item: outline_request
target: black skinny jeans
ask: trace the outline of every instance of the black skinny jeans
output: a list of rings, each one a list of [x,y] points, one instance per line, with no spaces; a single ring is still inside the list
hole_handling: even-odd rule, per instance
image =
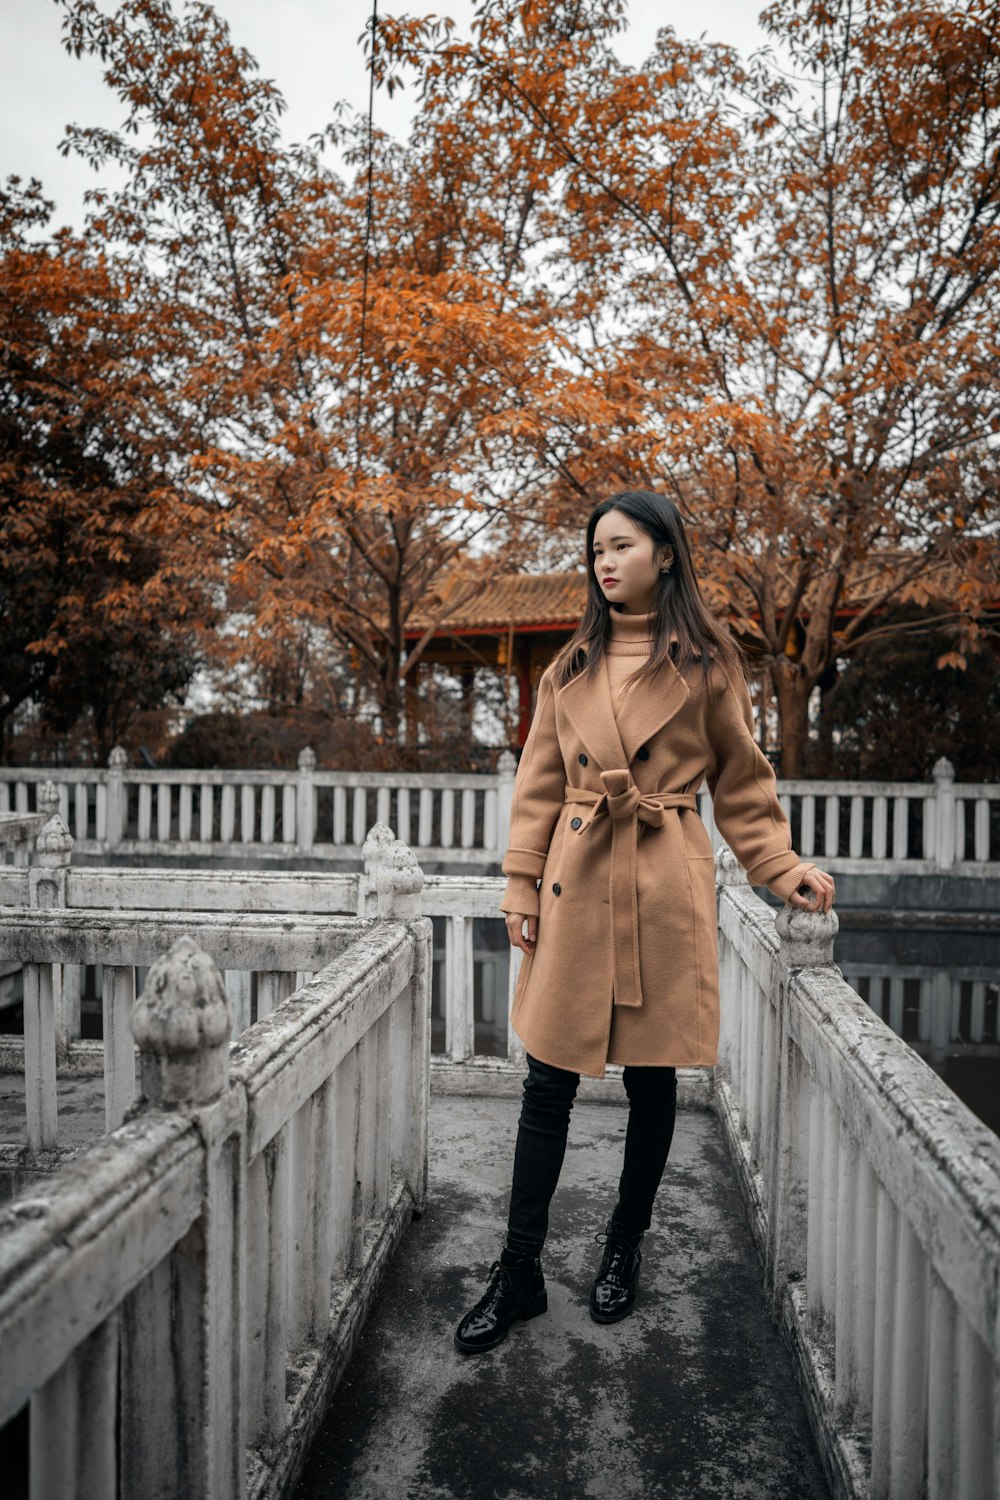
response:
[[[529,1055],[516,1142],[506,1244],[512,1250],[538,1252],[544,1242],[548,1224],[548,1208],[560,1174],[566,1148],[569,1118],[581,1075],[539,1061]],[[629,1232],[644,1231],[650,1227],[652,1206],[663,1173],[673,1134],[676,1110],[676,1069],[672,1067],[625,1067],[623,1082],[630,1102],[623,1165],[613,1217]]]

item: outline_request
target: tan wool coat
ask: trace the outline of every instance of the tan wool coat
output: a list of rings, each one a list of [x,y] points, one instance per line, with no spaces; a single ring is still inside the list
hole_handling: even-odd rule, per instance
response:
[[[753,736],[752,708],[746,683],[712,661],[707,687],[700,664],[681,671],[668,658],[649,680],[624,693],[616,717],[605,657],[593,684],[581,673],[557,691],[551,665],[540,678],[534,715],[514,781],[508,849],[500,867],[509,880],[499,909],[538,915],[536,947],[522,958],[511,1021],[530,1055],[562,1068],[602,1078],[606,1064],[709,1066],[717,1062],[719,1030],[717,920],[713,850],[693,794],[706,782],[712,796],[715,823],[752,881],[786,900],[808,868],[792,849],[789,824],[777,798],[774,771]]]

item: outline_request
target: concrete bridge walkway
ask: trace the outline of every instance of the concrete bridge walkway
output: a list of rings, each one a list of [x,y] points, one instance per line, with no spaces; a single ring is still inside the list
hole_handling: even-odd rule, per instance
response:
[[[587,1313],[588,1290],[601,1252],[594,1240],[614,1199],[627,1119],[624,1106],[576,1103],[544,1260],[549,1296],[548,1314],[513,1328],[505,1343],[487,1354],[465,1358],[452,1347],[452,1328],[483,1286],[505,1216],[518,1106],[516,1099],[433,1097],[431,1104],[428,1212],[409,1227],[295,1494],[301,1500],[511,1500],[583,1500],[827,1500],[828,1495],[791,1363],[764,1305],[760,1266],[715,1115],[698,1109],[679,1110],[670,1159],[644,1246],[639,1298],[633,1314],[616,1326],[596,1326]]]

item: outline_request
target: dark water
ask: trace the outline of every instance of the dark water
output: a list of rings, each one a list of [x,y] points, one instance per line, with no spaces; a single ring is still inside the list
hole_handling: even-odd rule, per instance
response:
[[[881,1018],[916,1051],[988,1127],[1000,1136],[1000,1036],[997,1017],[1000,1010],[1000,922],[991,930],[980,924],[924,927],[882,918],[882,914],[861,914],[855,919],[845,912],[834,947],[834,958],[845,978]]]

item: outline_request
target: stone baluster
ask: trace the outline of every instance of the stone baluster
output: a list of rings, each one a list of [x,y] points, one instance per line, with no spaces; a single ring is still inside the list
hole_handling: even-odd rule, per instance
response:
[[[941,757],[934,763],[933,772],[935,787],[934,849],[933,859],[936,868],[943,870],[953,869],[956,859],[955,836],[955,790],[954,765],[945,757]]]
[[[504,750],[497,759],[497,816],[495,860],[501,862],[508,847],[510,816],[517,762],[511,750]]]
[[[302,854],[311,853],[315,840],[315,788],[313,776],[317,761],[316,753],[308,746],[303,748],[298,757],[298,770],[296,816],[296,850]]]
[[[25,1062],[25,1099],[28,1145],[33,1151],[56,1146],[58,1136],[56,1067],[58,1047],[65,1046],[67,1027],[62,1004],[61,965],[50,963],[25,963],[22,968]],[[35,842],[34,861],[28,871],[30,907],[46,909],[66,906],[66,877],[74,839],[60,816],[54,813],[40,831]]]
[[[121,746],[115,746],[110,753],[108,763],[107,783],[106,846],[108,850],[116,849],[124,839],[127,828],[127,789],[124,778],[125,769],[128,764],[128,754]]]
[[[122,1500],[151,1500],[174,1495],[241,1497],[246,1491],[244,1417],[241,1396],[243,1353],[245,1208],[246,1190],[242,1133],[246,1107],[243,1092],[228,1089],[231,1018],[221,974],[212,959],[184,934],[151,967],[133,1015],[133,1030],[140,1049],[142,1108],[195,1113],[205,1153],[205,1186],[202,1213],[171,1253],[136,1289],[123,1304],[121,1406]]]

